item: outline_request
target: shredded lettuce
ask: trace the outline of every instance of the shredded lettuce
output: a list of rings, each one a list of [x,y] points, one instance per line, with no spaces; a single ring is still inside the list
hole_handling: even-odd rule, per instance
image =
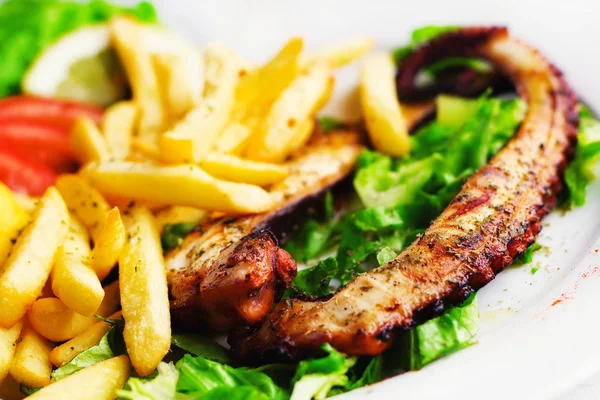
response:
[[[408,45],[398,48],[393,51],[393,57],[396,64],[398,64],[412,52],[417,48],[427,42],[445,33],[458,30],[460,26],[426,26],[414,30],[411,36],[411,40]]]
[[[210,360],[226,364],[231,364],[231,359],[227,353],[227,350],[208,337],[192,333],[173,333],[171,340],[173,345],[187,352],[196,356],[201,356]]]
[[[446,96],[439,104],[438,120],[423,128],[411,138],[413,151],[408,156],[396,159],[371,151],[365,151],[358,160],[354,186],[364,207],[337,220],[307,223],[286,247],[292,255],[304,261],[319,255],[333,244],[338,243],[337,255],[321,261],[311,268],[300,271],[292,285],[294,290],[313,296],[327,295],[348,282],[358,274],[387,262],[414,240],[447,205],[460,189],[466,179],[485,164],[505,143],[512,136],[525,114],[525,103],[519,99],[496,99],[485,95],[477,100],[454,99]],[[447,108],[454,110],[454,116],[449,118]]]
[[[51,377],[55,380],[60,380],[86,367],[108,359],[121,354],[126,354],[122,331],[122,327],[114,325],[109,330],[101,339],[98,344],[80,353],[71,360],[60,367],[51,372]]]
[[[479,329],[479,314],[477,305],[476,294],[472,294],[461,304],[451,308],[443,314],[420,325],[405,334],[394,346],[386,356],[387,365],[405,370],[417,370],[442,357],[474,344],[474,339]]]
[[[126,8],[115,6],[104,0],[94,0],[87,3],[79,2],[55,0],[7,0],[0,5],[0,40],[2,44],[0,48],[0,57],[3,61],[3,65],[0,71],[0,97],[18,93],[20,89],[21,79],[29,66],[40,52],[49,44],[64,34],[84,25],[102,22],[117,14],[127,13],[145,22],[156,22],[156,14],[152,5],[148,2],[144,1],[131,8]]]
[[[193,357],[186,354],[176,365],[179,372],[179,379],[177,383],[177,392],[197,398],[243,398],[268,399],[286,399],[290,396],[287,391],[279,386],[265,373],[245,368],[235,368],[199,357]],[[244,397],[236,397],[240,393],[244,393]]]
[[[567,197],[566,202],[567,206],[580,206],[584,204],[586,200],[586,188],[591,181],[596,177],[593,169],[600,156],[600,121],[594,117],[586,107],[582,106],[580,114],[580,126],[578,136],[578,142],[574,159],[565,171],[564,177],[567,190]]]
[[[150,379],[139,378],[133,377],[128,380],[125,388],[117,391],[117,395],[119,399],[141,400],[174,400],[179,398],[176,392],[176,388],[179,375],[177,370],[172,363],[161,362],[157,368],[157,375]]]

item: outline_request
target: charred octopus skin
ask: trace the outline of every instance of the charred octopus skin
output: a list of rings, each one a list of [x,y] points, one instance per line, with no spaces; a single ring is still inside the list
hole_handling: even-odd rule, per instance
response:
[[[550,211],[562,186],[562,174],[574,147],[578,122],[575,96],[559,71],[534,49],[511,38],[505,28],[467,28],[439,37],[404,60],[397,77],[401,89],[408,88],[419,69],[430,63],[447,56],[473,56],[485,58],[513,81],[518,92],[528,103],[528,112],[519,130],[503,149],[482,169],[470,177],[448,207],[415,242],[388,264],[361,275],[330,298],[311,301],[303,299],[289,299],[278,304],[261,325],[242,338],[238,336],[230,338],[234,353],[248,359],[278,357],[301,358],[328,342],[337,349],[351,355],[377,355],[389,347],[398,331],[408,329],[489,282],[531,244],[540,230],[541,219]]]
[[[167,254],[166,260],[171,312],[174,322],[187,327],[205,324],[214,329],[224,331],[236,326],[250,326],[258,324],[267,314],[296,275],[296,264],[289,254],[279,247],[277,238],[282,239],[293,226],[295,221],[300,222],[305,219],[309,209],[322,203],[323,194],[350,176],[357,158],[362,150],[359,133],[355,131],[338,131],[314,139],[306,149],[293,157],[288,166],[290,172],[287,178],[270,189],[271,194],[277,203],[275,209],[266,213],[237,217],[226,217],[208,222],[187,236],[181,246]]]

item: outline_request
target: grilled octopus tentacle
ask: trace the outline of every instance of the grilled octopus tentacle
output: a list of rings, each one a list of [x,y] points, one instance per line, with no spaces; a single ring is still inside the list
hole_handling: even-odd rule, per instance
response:
[[[187,236],[181,246],[167,254],[166,260],[171,312],[175,322],[188,327],[205,323],[216,330],[226,330],[239,325],[255,325],[264,318],[296,275],[296,263],[286,251],[278,247],[277,238],[282,239],[285,232],[289,231],[295,219],[304,220],[309,208],[322,203],[322,198],[326,191],[337,185],[349,176],[362,149],[358,131],[337,131],[316,139],[288,163],[290,174],[281,182],[273,186],[270,191],[277,204],[275,209],[265,213],[234,218],[227,217],[211,221]]]
[[[447,208],[414,243],[388,264],[359,276],[329,299],[312,301],[296,299],[283,301],[277,305],[260,327],[244,338],[231,337],[233,351],[242,357],[301,357],[327,343],[344,352],[353,355],[377,355],[390,346],[398,330],[412,328],[416,322],[428,317],[487,283],[532,243],[540,229],[540,221],[550,210],[562,185],[561,176],[575,143],[578,120],[574,94],[557,69],[533,49],[509,37],[505,28],[467,28],[443,36],[418,50],[404,62],[397,80],[408,82],[422,66],[442,56],[467,54],[486,58],[513,80],[519,93],[528,103],[528,113],[518,132],[490,162],[470,178]]]

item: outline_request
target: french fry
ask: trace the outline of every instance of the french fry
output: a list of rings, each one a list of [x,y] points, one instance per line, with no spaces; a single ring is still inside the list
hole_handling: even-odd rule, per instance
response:
[[[43,337],[32,328],[28,323],[24,323],[19,341],[16,346],[9,372],[13,379],[27,386],[34,388],[45,386],[50,383],[50,375],[52,368],[49,358],[49,354],[52,348],[52,343]]]
[[[69,340],[95,323],[94,318],[81,315],[69,308],[57,298],[50,297],[36,300],[28,312],[28,320],[32,327],[40,334],[46,338],[53,341],[58,342]]]
[[[291,83],[277,100],[261,125],[253,134],[249,140],[249,145],[246,151],[247,157],[253,160],[271,162],[283,162],[290,152],[290,144],[298,145],[297,133],[299,129],[304,129],[302,122],[313,117],[318,110],[327,100],[331,93],[333,82],[329,65],[324,61],[317,61],[312,64],[302,74]]]
[[[171,129],[163,134],[160,139],[161,161],[169,163],[186,163],[198,161],[203,155],[210,150],[228,121],[235,102],[235,92],[240,73],[245,63],[235,52],[221,45],[212,44],[205,51],[205,69],[206,79],[204,93],[204,97],[198,106],[189,111],[182,120]]]
[[[17,240],[11,254],[5,264],[0,276],[0,327],[9,328],[19,321],[40,294],[49,276],[55,256],[67,233],[69,215],[66,205],[57,190],[51,186],[46,192],[40,201],[32,217],[32,221],[24,230]]]
[[[71,360],[80,353],[98,344],[103,336],[107,333],[111,326],[109,323],[103,321],[99,321],[74,337],[68,341],[52,349],[49,356],[50,360],[54,366],[59,367]],[[120,311],[113,314],[108,318],[112,319],[118,319],[122,316]]]
[[[208,210],[238,213],[252,213],[266,211],[272,206],[272,200],[268,193],[258,186],[222,181],[214,178],[195,165],[164,166],[148,164],[124,162],[113,162],[90,166],[81,172],[96,188],[106,196],[120,196],[136,200],[155,202],[166,204],[190,206]]]
[[[170,206],[163,210],[159,211],[156,215],[156,220],[159,233],[163,230],[165,225],[169,224],[188,223],[192,223],[199,224],[208,218],[208,213],[204,210],[192,207],[180,206]]]
[[[273,104],[287,86],[297,77],[299,70],[298,61],[303,45],[302,39],[292,37],[272,59],[263,66],[253,70],[241,78],[236,91],[235,107],[232,113],[232,118],[213,148],[219,152],[238,155],[242,153],[246,146],[248,139]]]
[[[6,260],[20,231],[26,226],[29,220],[29,216],[18,203],[10,189],[0,182],[0,210],[3,210],[0,213],[0,269]]]
[[[105,279],[117,262],[125,244],[126,238],[125,228],[122,221],[119,209],[116,207],[110,210],[100,232],[96,237],[91,259],[92,266],[100,280]]]
[[[107,149],[112,159],[119,160],[123,160],[129,155],[131,148],[131,140],[134,134],[138,111],[135,103],[128,101],[123,101],[113,105],[107,109],[103,117],[102,124],[102,130],[105,140]]]
[[[91,186],[85,179],[78,175],[60,175],[55,183],[70,211],[77,216],[90,231],[92,237],[95,241],[101,231],[104,223],[111,208],[100,192]]]
[[[150,54],[144,46],[139,25],[132,20],[125,17],[115,17],[110,20],[109,25],[112,39],[118,55],[129,79],[132,88],[134,100],[139,108],[139,138],[150,143],[157,143],[159,135],[165,127],[165,114],[161,104],[158,82],[153,66]]]
[[[69,226],[69,234],[56,255],[54,266],[51,273],[52,289],[54,293],[67,307],[80,314],[87,316],[91,316],[96,312],[104,297],[104,291],[95,270],[91,266],[91,253],[88,234],[86,229],[76,216],[71,215]]]
[[[96,313],[97,314],[103,317],[107,317],[115,312],[119,309],[120,305],[120,289],[118,281],[115,281],[110,284],[104,287],[105,296]]]
[[[215,152],[221,153],[237,155],[241,154],[245,148],[247,140],[252,133],[252,129],[250,126],[237,122],[233,122],[228,125],[218,139],[213,148]]]
[[[161,86],[165,105],[168,111],[169,119],[172,123],[179,120],[194,106],[197,100],[192,88],[185,79],[189,76],[188,65],[185,60],[178,56],[165,54],[155,54],[152,59],[158,77],[159,85]]]
[[[133,151],[134,149],[138,154],[130,154],[130,157],[127,158],[128,161],[139,161],[137,162],[146,161],[147,159],[156,160],[160,160],[160,151],[159,147],[153,144],[150,144],[140,139],[141,138],[133,137],[131,143]]]
[[[306,66],[310,65],[313,62],[322,59],[326,60],[332,68],[338,68],[350,63],[360,57],[372,48],[373,44],[373,39],[363,37],[338,44],[332,47],[311,53],[302,58],[302,64]]]
[[[128,242],[119,260],[119,268],[122,310],[125,321],[124,336],[126,346],[133,365],[137,373],[144,377],[152,373],[169,350],[171,341],[171,332],[169,306],[165,267],[159,235],[154,218],[148,209],[142,206],[135,206],[124,212],[124,220],[128,236]]]
[[[215,153],[210,153],[206,154],[200,165],[205,171],[219,179],[235,182],[244,183],[260,186],[267,186],[282,180],[288,175],[288,170],[283,166],[270,163],[258,162],[244,159],[231,155]]]
[[[129,378],[130,368],[127,356],[122,355],[99,362],[76,372],[58,381],[56,381],[31,395],[27,399],[42,400],[79,400],[83,399],[106,400],[114,400],[117,396],[117,391],[123,387]]]
[[[98,321],[95,317],[87,317],[79,314],[65,306],[59,299],[52,297],[38,299],[32,306],[28,313],[28,318],[33,327],[41,334],[51,340],[60,341],[68,340],[82,332],[94,324]],[[120,303],[120,293],[118,280],[104,288],[105,295],[100,305],[95,313],[103,317],[107,317],[118,310]]]
[[[289,144],[288,151],[290,154],[302,148],[308,141],[312,135],[314,131],[315,127],[315,119],[311,118],[301,122],[298,128],[294,138]]]
[[[83,164],[93,161],[101,161],[109,158],[109,153],[104,138],[95,124],[90,118],[84,117],[80,117],[75,122],[70,135],[70,144],[73,152],[79,161]]]
[[[360,103],[369,135],[374,146],[380,152],[393,156],[401,156],[410,152],[410,142],[407,127],[397,98],[394,77],[394,64],[390,54],[386,52],[381,52],[370,55],[363,60],[360,76]]]
[[[16,345],[21,333],[23,322],[19,321],[12,328],[0,328],[0,386],[6,377],[7,377],[14,354],[15,353]]]

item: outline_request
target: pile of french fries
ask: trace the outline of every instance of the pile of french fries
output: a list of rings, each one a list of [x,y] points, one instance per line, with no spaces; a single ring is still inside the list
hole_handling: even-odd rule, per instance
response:
[[[150,55],[144,48],[136,21],[119,17],[109,21],[113,44],[128,75],[134,99],[120,102],[107,109],[101,126],[84,117],[75,123],[70,142],[83,167],[77,174],[64,175],[38,200],[25,202],[0,183],[0,363],[0,387],[8,374],[19,384],[40,389],[31,398],[79,398],[82,392],[92,398],[113,398],[129,377],[131,365],[139,376],[150,375],[170,349],[171,331],[166,275],[159,233],[166,224],[185,222],[199,223],[212,213],[255,213],[270,210],[275,201],[268,192],[269,186],[284,179],[288,173],[285,159],[308,141],[314,129],[316,113],[327,103],[333,88],[333,70],[363,55],[371,46],[371,40],[362,39],[309,55],[302,52],[302,39],[292,38],[276,55],[261,67],[250,63],[222,44],[210,44],[204,51],[205,81],[203,93],[193,93],[182,79],[185,63],[173,56]],[[51,380],[51,371],[98,343],[111,326],[101,318],[124,319],[124,338],[128,355],[115,357],[81,370],[59,381]],[[118,280],[106,279],[118,265]]]

